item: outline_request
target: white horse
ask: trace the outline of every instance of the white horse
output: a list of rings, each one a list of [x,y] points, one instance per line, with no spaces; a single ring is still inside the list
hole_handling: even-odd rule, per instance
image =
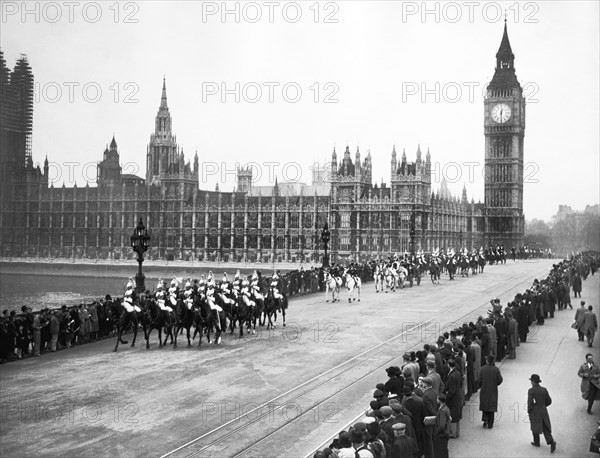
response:
[[[386,292],[387,294],[389,288],[390,290],[391,288],[392,292],[395,292],[397,273],[392,267],[386,267],[384,271],[384,275],[386,283]]]
[[[401,266],[400,265],[397,271],[398,282],[398,286],[403,290],[405,281],[408,275],[408,271],[405,267]]]
[[[384,273],[383,267],[379,264],[377,264],[375,268],[374,277],[375,286],[376,290],[377,294],[381,288],[381,291],[385,290],[384,289]]]
[[[346,286],[348,294],[348,303],[352,302],[352,300],[356,300],[356,296],[358,296],[358,301],[360,302],[361,279],[357,276],[352,276],[347,270],[345,273],[345,278]]]
[[[329,296],[330,290],[332,295],[332,302],[339,300],[339,295],[340,289],[342,282],[342,278],[332,276],[330,272],[327,272],[325,276],[326,298],[326,302],[329,302]]]

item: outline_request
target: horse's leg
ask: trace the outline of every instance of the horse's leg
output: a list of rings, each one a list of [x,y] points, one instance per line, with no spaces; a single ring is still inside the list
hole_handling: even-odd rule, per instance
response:
[[[144,327],[144,331],[146,343],[146,349],[148,349],[150,348],[149,341],[150,334],[152,330],[152,325],[149,325],[148,328]]]
[[[135,344],[138,331],[138,324],[136,321],[133,325],[133,330],[134,334],[133,339],[131,345],[131,347],[135,347]]]
[[[175,349],[177,349],[177,338],[182,328],[178,323],[175,327],[174,340],[174,344],[173,342],[174,348]]]
[[[358,302],[360,302],[361,289],[361,285],[359,283],[358,288]]]
[[[117,352],[118,347],[120,340],[121,342],[121,337],[122,331],[123,330],[119,329],[117,331],[117,338],[115,346],[113,352]]]
[[[189,349],[192,345],[191,346],[190,334],[191,324],[190,326],[186,328],[186,335],[188,342],[188,347]]]
[[[286,318],[285,308],[282,307],[282,312],[281,310],[283,322],[283,327],[286,327],[285,316]]]

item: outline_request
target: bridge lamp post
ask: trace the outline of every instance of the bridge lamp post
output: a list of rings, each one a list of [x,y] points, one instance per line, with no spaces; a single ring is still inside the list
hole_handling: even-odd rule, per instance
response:
[[[144,225],[141,217],[130,239],[133,251],[138,255],[137,262],[138,260],[139,269],[136,278],[136,292],[140,293],[145,291],[145,278],[142,269],[142,264],[144,260],[143,255],[148,250],[150,237],[147,230]]]
[[[323,267],[328,269],[329,265],[329,260],[327,251],[328,249],[328,245],[330,241],[330,235],[331,235],[329,230],[328,223],[326,222],[321,233],[321,239],[324,245],[324,250]]]

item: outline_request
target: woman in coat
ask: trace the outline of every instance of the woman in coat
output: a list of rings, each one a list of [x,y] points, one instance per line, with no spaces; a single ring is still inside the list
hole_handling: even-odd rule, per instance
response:
[[[96,340],[98,338],[99,324],[98,316],[97,311],[97,304],[93,304],[89,306],[88,310],[90,318],[90,323],[91,327],[90,332],[90,336],[92,340]]]
[[[495,411],[497,413],[498,401],[498,386],[502,383],[503,379],[499,369],[495,365],[495,359],[493,355],[488,355],[486,359],[486,365],[481,368],[478,383],[480,388],[479,409],[482,413],[483,426],[490,429],[493,427]]]

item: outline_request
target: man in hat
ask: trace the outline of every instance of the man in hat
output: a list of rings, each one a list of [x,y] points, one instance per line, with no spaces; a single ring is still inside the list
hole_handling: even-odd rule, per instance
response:
[[[418,456],[418,446],[415,439],[406,435],[406,425],[403,423],[397,423],[393,425],[394,438],[394,442],[391,449],[390,458],[413,458],[414,456]]]
[[[394,436],[392,427],[396,423],[395,419],[393,415],[393,411],[392,407],[388,406],[384,406],[379,409],[383,417],[383,421],[379,422],[379,427],[385,432],[387,436],[390,440],[390,446],[393,442],[393,438]]]
[[[408,411],[400,402],[393,398],[390,402],[390,406],[393,411],[393,417],[394,419],[393,424],[402,423],[406,425],[406,435],[410,437],[415,438],[415,434],[414,429],[412,425],[412,420]],[[392,443],[393,441],[393,435],[392,437]]]
[[[460,426],[459,422],[462,416],[463,399],[462,384],[462,378],[459,371],[458,371],[456,362],[454,359],[450,359],[447,364],[450,370],[446,386],[446,395],[448,408],[450,409],[452,420],[451,426],[452,430],[452,437],[457,438],[460,436]]]
[[[423,420],[428,415],[423,400],[419,397],[415,395],[409,387],[405,386],[403,389],[403,402],[404,406],[410,413],[415,431],[415,436],[418,446],[420,452],[427,458],[433,457],[433,450],[432,437],[426,430]]]
[[[449,408],[446,405],[446,396],[443,394],[439,394],[437,399],[438,403],[438,409],[436,413],[436,421],[434,433],[434,449],[436,458],[448,458],[448,442],[451,431],[450,425],[451,421],[451,416]]]
[[[369,451],[364,441],[364,432],[354,428],[350,434],[350,439],[352,444],[352,448],[354,452],[353,457],[368,458],[373,458],[373,454]],[[339,457],[349,456],[345,454],[340,454]],[[366,425],[363,424],[364,428],[366,431]]]
[[[540,386],[541,380],[538,374],[532,374],[530,379],[532,387],[528,391],[528,401],[527,405],[531,431],[534,439],[531,443],[533,446],[540,447],[540,434],[543,433],[547,444],[550,445],[552,454],[556,449],[556,443],[553,438],[551,431],[551,424],[547,408],[552,402],[551,398],[546,388]]]
[[[593,311],[593,307],[590,305],[587,312],[585,312],[583,319],[583,324],[582,328],[583,332],[587,339],[588,343],[588,347],[592,347],[594,338],[598,328],[598,323],[596,315]]]
[[[582,397],[588,401],[588,406],[587,413],[592,415],[592,408],[595,400],[600,400],[600,368],[594,363],[592,354],[588,353],[586,356],[586,361],[579,367],[578,376],[582,378],[581,387]]]
[[[578,335],[578,340],[584,342],[584,334],[583,330],[584,316],[586,312],[585,303],[584,299],[580,303],[580,308],[576,310],[576,313],[574,318]]]
[[[479,409],[482,413],[483,428],[493,428],[495,412],[497,412],[498,400],[498,387],[503,381],[500,371],[495,365],[495,358],[491,355],[486,356],[486,365],[481,368],[478,383],[481,390],[479,398]]]
[[[433,389],[433,383],[431,377],[425,377],[421,379],[423,394],[422,398],[427,412],[427,416],[432,416],[436,415],[437,409],[437,396],[439,393]]]

